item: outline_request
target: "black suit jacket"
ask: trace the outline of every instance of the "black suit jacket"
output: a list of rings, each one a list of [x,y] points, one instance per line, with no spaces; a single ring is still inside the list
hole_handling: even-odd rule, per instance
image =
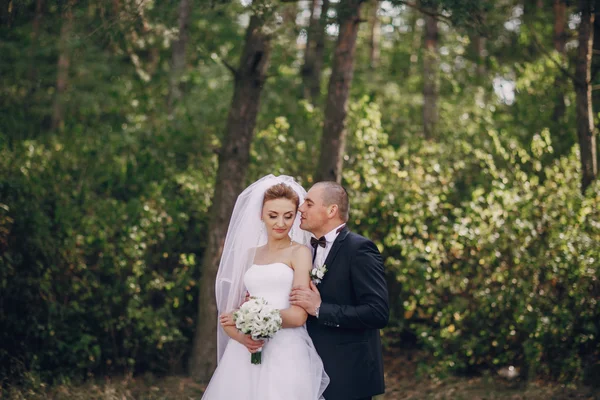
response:
[[[388,293],[384,273],[383,261],[379,251],[373,242],[344,228],[337,237],[325,261],[327,272],[318,287],[322,301],[318,318],[310,316],[307,321],[307,329],[319,354],[323,361],[325,369],[331,380],[324,394],[325,400],[346,400],[367,397],[383,393],[385,389],[384,383],[382,350],[379,330],[387,324],[389,316]]]

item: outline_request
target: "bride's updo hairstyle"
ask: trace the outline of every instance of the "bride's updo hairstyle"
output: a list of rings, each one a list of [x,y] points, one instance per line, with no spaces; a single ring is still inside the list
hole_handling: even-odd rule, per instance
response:
[[[267,189],[264,196],[263,202],[263,206],[268,201],[283,198],[287,199],[291,201],[295,204],[296,211],[299,205],[299,197],[297,193],[289,186],[283,183],[279,183]]]

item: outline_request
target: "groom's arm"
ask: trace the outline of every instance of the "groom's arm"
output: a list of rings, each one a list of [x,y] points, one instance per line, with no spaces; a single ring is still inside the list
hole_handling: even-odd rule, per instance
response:
[[[318,321],[325,325],[351,329],[381,329],[387,325],[389,316],[388,293],[382,258],[375,244],[366,239],[360,246],[351,260],[350,269],[352,288],[356,299],[357,305],[341,305],[323,302],[320,307]]]

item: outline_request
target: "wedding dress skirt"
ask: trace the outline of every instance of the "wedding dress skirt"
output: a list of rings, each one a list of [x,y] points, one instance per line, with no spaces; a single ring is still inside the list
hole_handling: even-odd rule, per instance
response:
[[[329,381],[322,363],[304,326],[296,328],[284,328],[277,332],[273,338],[267,341],[262,350],[262,363],[257,365],[251,364],[251,354],[246,347],[234,340],[229,340],[224,353],[202,399],[207,400],[312,400],[323,399],[322,395]],[[244,282],[251,295],[264,298],[271,305],[279,309],[289,308],[289,296],[292,286],[294,271],[284,263],[273,263],[264,265],[251,265],[244,277]]]

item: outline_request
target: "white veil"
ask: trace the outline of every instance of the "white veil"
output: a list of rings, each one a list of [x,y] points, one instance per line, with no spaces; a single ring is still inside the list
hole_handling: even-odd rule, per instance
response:
[[[262,223],[260,218],[265,191],[272,186],[281,183],[288,185],[297,193],[301,205],[307,193],[292,177],[283,175],[277,177],[271,174],[258,180],[245,189],[237,198],[230,221],[216,278],[215,289],[218,314],[232,311],[240,306],[244,299],[246,290],[243,280],[245,272],[253,262],[256,248],[268,243],[266,233],[262,228]],[[310,238],[310,234],[300,229],[299,211],[289,235],[293,241],[303,244],[308,245]],[[228,341],[229,337],[217,321],[217,346],[218,361],[220,361]]]

